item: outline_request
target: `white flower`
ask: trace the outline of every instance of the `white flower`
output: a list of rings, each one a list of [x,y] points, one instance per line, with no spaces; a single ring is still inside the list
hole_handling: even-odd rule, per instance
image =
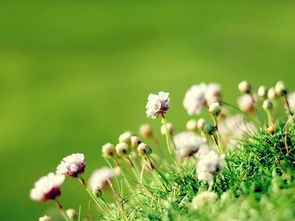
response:
[[[245,112],[249,112],[253,110],[255,106],[255,100],[251,95],[247,94],[245,94],[238,98],[237,102],[240,109]]]
[[[148,101],[146,107],[146,111],[147,117],[154,119],[157,117],[158,117],[158,115],[166,113],[166,112],[169,108],[169,93],[165,92],[159,92],[157,96],[157,94],[150,94],[148,97]]]
[[[220,100],[221,94],[220,89],[220,85],[215,83],[209,83],[208,85],[204,83],[199,83],[201,84],[194,85],[187,91],[184,98],[183,103],[184,108],[186,109],[189,115],[199,114],[205,105],[209,105],[214,102],[218,102]]]
[[[199,160],[204,156],[210,152],[210,148],[208,144],[209,143],[205,143],[201,145],[197,153],[195,153],[194,157]]]
[[[52,221],[52,218],[46,215],[44,216],[39,218],[39,221]]]
[[[210,206],[218,200],[218,196],[215,192],[205,191],[204,192],[198,193],[192,200],[192,201],[191,205],[193,209],[197,209],[201,208],[205,206]]]
[[[208,181],[209,185],[213,183],[213,178],[223,169],[224,165],[224,159],[225,155],[224,154],[219,156],[214,151],[210,151],[210,152],[202,157],[198,163],[197,167],[197,171],[198,179]]]
[[[180,154],[180,158],[181,157],[191,156],[198,151],[202,143],[203,144],[205,142],[204,138],[197,136],[192,132],[187,131],[176,134],[173,139],[173,140],[175,144],[176,148]]]
[[[96,193],[98,191],[96,190],[101,190],[110,184],[108,182],[109,180],[110,182],[115,175],[114,172],[111,168],[103,167],[103,168],[95,170],[92,174],[89,180],[89,186],[92,191],[92,192]]]
[[[83,173],[85,169],[86,163],[85,159],[84,154],[76,153],[78,154],[72,154],[64,158],[58,166],[56,170],[56,171],[58,174],[62,174],[73,177],[78,177],[79,174]]]
[[[210,83],[207,85],[206,94],[205,92],[205,97],[207,104],[208,105],[209,105],[214,102],[219,102],[221,98],[221,88],[219,84],[215,83]]]
[[[232,149],[236,146],[238,142],[245,134],[252,135],[255,133],[255,128],[253,124],[245,121],[243,116],[239,114],[238,114],[228,118],[224,121],[219,124],[218,129],[219,132],[221,136],[222,141],[224,142],[227,148]]]
[[[42,176],[39,180],[35,182],[33,189],[31,189],[30,194],[31,199],[36,201],[40,201],[53,200],[61,194],[60,190],[60,186],[63,184],[64,180],[64,175],[50,173],[46,176]]]
[[[293,111],[294,113],[295,109],[295,92],[291,92],[288,96],[288,100],[289,106],[292,112]]]

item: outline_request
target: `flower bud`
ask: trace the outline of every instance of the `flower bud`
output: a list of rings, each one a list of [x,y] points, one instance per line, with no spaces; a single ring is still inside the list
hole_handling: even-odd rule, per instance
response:
[[[204,126],[204,130],[207,134],[212,135],[216,132],[217,128],[214,126],[208,123],[207,122]]]
[[[126,131],[128,132],[125,132],[119,136],[119,143],[123,143],[130,144],[131,143],[130,138],[131,140],[132,133],[130,131]]]
[[[269,100],[274,100],[276,96],[275,88],[273,87],[271,87],[268,91],[268,95],[267,95]]]
[[[209,107],[209,112],[214,115],[217,116],[219,115],[221,111],[220,104],[217,102],[213,102],[215,103],[211,103]]]
[[[266,87],[262,85],[263,86],[260,86],[258,90],[258,94],[259,98],[264,99],[268,98],[267,97],[267,92],[268,92]]]
[[[125,156],[129,154],[130,152],[130,147],[129,149],[128,144],[124,143],[120,143],[116,145],[116,152],[118,156]]]
[[[190,148],[182,147],[184,148],[180,148],[178,151],[179,156],[182,158],[188,157],[193,155],[196,151],[194,151]]]
[[[96,188],[94,192],[93,192],[97,198],[100,198],[103,194],[102,190],[100,188]]]
[[[275,86],[275,91],[277,96],[282,96],[287,94],[287,91],[285,85],[283,81],[278,81]]]
[[[251,86],[247,81],[243,81],[239,83],[238,87],[239,91],[243,94],[247,94],[251,92]]]
[[[136,136],[131,136],[131,147],[132,147],[136,149],[141,142],[139,138]]]
[[[74,209],[67,209],[66,212],[67,216],[71,219],[69,220],[76,220],[78,217],[78,212]]]
[[[268,111],[272,109],[273,108],[273,104],[270,100],[266,99],[265,101],[264,99],[263,105],[263,109],[266,111]]]
[[[186,129],[189,131],[197,131],[198,127],[198,125],[197,120],[193,119],[192,119],[188,121],[186,125]]]
[[[166,134],[166,126],[167,126],[168,131],[169,135],[173,135],[174,131],[174,129],[173,125],[169,122],[168,123],[167,122],[165,127],[165,124],[164,123],[161,127],[161,133],[164,137]]]
[[[111,158],[115,156],[116,152],[115,146],[113,144],[109,143],[105,144],[102,148],[102,153],[103,157],[107,158]]]
[[[140,135],[144,138],[147,139],[145,138],[149,138],[153,137],[153,130],[151,125],[149,124],[144,124],[140,126],[139,131]]]
[[[140,143],[137,148],[138,152],[140,156],[147,156],[151,155],[152,151],[152,149],[148,145],[144,143]]]
[[[205,119],[201,118],[197,121],[197,123],[198,129],[201,130],[203,129],[206,123]]]

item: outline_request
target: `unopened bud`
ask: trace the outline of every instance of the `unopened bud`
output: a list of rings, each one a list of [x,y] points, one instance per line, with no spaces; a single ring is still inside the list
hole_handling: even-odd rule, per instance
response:
[[[272,109],[273,108],[273,104],[270,100],[266,99],[268,100],[264,100],[263,105],[263,109],[266,111],[268,111]]]
[[[204,130],[207,134],[212,135],[216,132],[217,128],[214,126],[208,123],[207,122],[204,126]]]
[[[113,144],[109,143],[105,144],[102,148],[102,153],[103,157],[107,158],[111,158],[115,156],[116,152],[115,147]]]
[[[132,147],[136,149],[141,142],[139,138],[136,136],[131,136],[131,147]]]
[[[74,209],[67,209],[66,212],[67,216],[71,219],[69,220],[76,220],[78,217],[78,212]]]
[[[276,98],[276,94],[275,89],[276,88],[272,87],[268,90],[268,95],[267,95],[269,100],[274,100]]]
[[[153,130],[151,125],[149,124],[144,124],[140,126],[139,131],[140,135],[144,138],[147,139],[145,138],[149,138],[153,137]]]
[[[197,131],[198,127],[198,125],[197,120],[193,119],[192,119],[188,121],[186,125],[186,129],[189,131]]]
[[[217,102],[213,102],[215,103],[210,104],[209,108],[209,112],[214,115],[217,116],[219,115],[221,111],[220,104]]]
[[[205,119],[201,118],[197,121],[197,123],[198,129],[201,130],[203,129],[206,123]]]
[[[287,94],[287,91],[285,85],[283,81],[278,81],[275,86],[275,91],[277,96],[282,96]]]
[[[263,86],[260,86],[258,90],[258,94],[259,98],[264,99],[268,98],[267,97],[267,92],[268,92],[266,87],[262,85]]]
[[[166,128],[167,126],[168,133],[169,135],[173,135],[174,131],[174,129],[173,125],[169,122],[167,124],[166,122],[166,127],[164,123],[161,127],[161,133],[164,137],[166,134]]]
[[[151,155],[152,151],[151,147],[144,143],[140,143],[137,148],[138,152],[140,156],[147,156]]]
[[[124,143],[120,143],[116,145],[116,152],[118,156],[125,156],[129,154],[130,152],[130,147],[129,149],[128,144]]]
[[[251,86],[247,81],[243,81],[239,83],[238,87],[239,91],[243,94],[247,94],[251,92]]]
[[[128,132],[125,132],[119,136],[119,142],[122,143],[130,144],[131,143],[130,138],[131,140],[132,133],[130,131],[126,131]]]

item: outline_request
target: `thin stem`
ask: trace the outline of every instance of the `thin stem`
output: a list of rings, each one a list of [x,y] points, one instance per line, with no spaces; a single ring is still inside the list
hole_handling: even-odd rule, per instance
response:
[[[96,196],[94,196],[94,195],[89,189],[84,179],[80,177],[78,178],[84,188],[89,195],[99,208],[104,212],[109,215],[110,215],[106,207],[105,209],[103,204],[102,206],[101,204],[98,200]]]
[[[119,183],[118,178],[112,165],[107,158],[104,158],[109,166],[113,171],[113,172],[115,175],[115,177],[118,188],[120,187]]]
[[[215,116],[214,114],[213,118],[216,129],[217,129],[216,132],[218,142],[217,143],[219,151],[221,154],[223,153],[223,149],[220,135],[218,128],[218,123],[216,114]]]
[[[65,219],[67,221],[71,221],[71,220],[66,213],[62,205],[59,201],[55,200],[56,203],[59,210]]]

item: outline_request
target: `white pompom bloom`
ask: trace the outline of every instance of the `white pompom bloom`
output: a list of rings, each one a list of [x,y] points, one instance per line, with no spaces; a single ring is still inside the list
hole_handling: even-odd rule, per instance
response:
[[[209,105],[214,102],[218,102],[221,98],[221,94],[220,85],[216,83],[209,83],[208,85],[204,83],[200,83],[192,86],[191,87],[186,93],[183,101],[183,105],[184,107],[187,111],[189,115],[200,114],[201,111],[204,106]]]
[[[245,94],[238,98],[237,102],[239,107],[242,111],[249,112],[253,110],[255,106],[255,99],[253,103],[253,99],[251,95],[247,94]]]
[[[90,188],[93,193],[95,193],[99,190],[101,190],[109,185],[108,181],[111,181],[115,175],[114,171],[110,168],[104,167],[103,168],[95,170],[92,174],[90,178],[88,183]]]
[[[210,106],[210,104],[215,102],[219,102],[221,98],[221,86],[219,84],[215,83],[209,83],[207,86],[206,92],[205,94],[205,98],[208,106],[209,104]]]
[[[78,177],[79,174],[83,173],[85,169],[86,163],[85,159],[84,154],[76,153],[78,154],[72,154],[64,158],[58,166],[56,170],[56,172],[59,174],[63,174],[72,177]]]
[[[53,200],[57,198],[61,193],[60,188],[63,183],[65,178],[64,175],[58,174],[50,173],[46,176],[42,176],[39,180],[35,182],[33,189],[31,189],[30,194],[31,199],[35,201],[42,201]]]
[[[147,117],[154,119],[158,117],[160,114],[164,114],[169,108],[169,93],[165,92],[160,92],[157,94],[150,94],[148,97],[148,101],[146,107],[146,111]]]
[[[39,218],[39,221],[52,221],[52,218],[46,215],[44,216]]]
[[[201,83],[197,85],[193,85],[186,93],[183,101],[183,105],[184,107],[187,111],[189,115],[194,115],[194,114],[198,115],[206,104],[206,100],[205,95],[207,87],[205,83]]]
[[[218,196],[215,192],[205,191],[204,192],[198,193],[192,200],[192,201],[191,205],[193,209],[199,209],[206,206],[210,206],[218,200]]]
[[[233,149],[237,146],[238,142],[238,141],[242,139],[244,135],[253,135],[255,132],[255,126],[251,123],[245,121],[243,116],[239,114],[237,114],[228,118],[224,121],[219,124],[218,129],[219,132],[221,136],[221,138],[223,142],[228,149]]]
[[[210,151],[210,152],[202,157],[198,163],[197,167],[197,171],[198,179],[206,181],[210,184],[214,183],[213,182],[214,177],[223,169],[224,165],[224,160],[225,156],[224,154],[219,156],[214,151]]]
[[[184,157],[191,156],[198,151],[201,145],[202,144],[206,142],[204,138],[202,137],[196,136],[193,132],[185,131],[186,132],[182,132],[175,135],[173,139],[174,142],[177,150],[180,155],[180,157]]]
[[[291,111],[295,112],[295,92],[291,92],[288,96],[287,101],[288,99],[289,106],[291,110]]]

